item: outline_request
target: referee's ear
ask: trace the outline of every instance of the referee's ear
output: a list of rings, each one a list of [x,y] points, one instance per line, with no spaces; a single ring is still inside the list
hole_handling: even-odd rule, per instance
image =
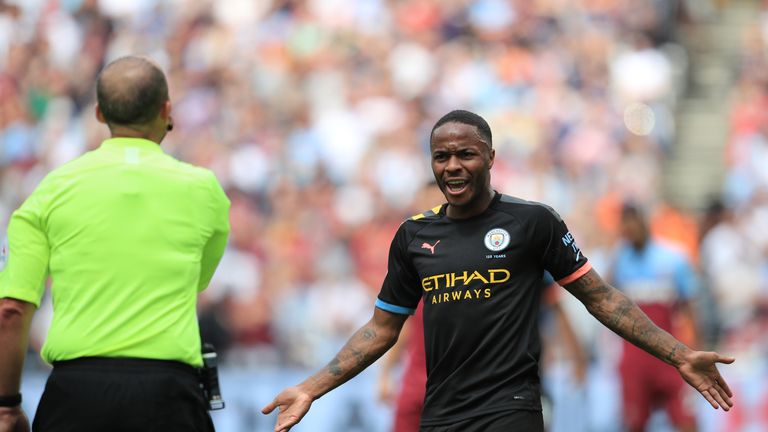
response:
[[[97,120],[101,123],[105,124],[107,123],[102,112],[101,112],[98,102],[95,107],[95,112]]]
[[[172,123],[171,116],[172,106],[170,100],[166,100],[163,104],[160,110],[160,115],[161,119],[165,121],[166,125],[168,122]]]

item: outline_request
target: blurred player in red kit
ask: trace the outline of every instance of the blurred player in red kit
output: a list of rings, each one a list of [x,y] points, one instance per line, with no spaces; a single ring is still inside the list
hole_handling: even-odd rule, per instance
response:
[[[671,333],[676,318],[683,318],[689,323],[694,323],[693,310],[690,301],[695,293],[696,279],[694,272],[685,255],[674,248],[652,238],[645,218],[640,208],[627,204],[621,210],[621,228],[624,241],[617,251],[613,268],[614,285],[632,299],[655,324]],[[687,388],[674,369],[668,368],[658,359],[629,343],[624,343],[622,356],[619,367],[622,384],[623,416],[626,428],[632,432],[644,430],[652,410],[657,407],[665,409],[673,425],[681,431],[696,431],[694,414],[684,405],[684,396]]]

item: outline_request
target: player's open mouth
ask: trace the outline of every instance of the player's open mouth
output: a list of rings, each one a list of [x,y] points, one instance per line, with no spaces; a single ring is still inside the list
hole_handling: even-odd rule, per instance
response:
[[[444,183],[449,192],[456,194],[461,192],[465,189],[468,184],[468,182],[464,180],[451,180]]]

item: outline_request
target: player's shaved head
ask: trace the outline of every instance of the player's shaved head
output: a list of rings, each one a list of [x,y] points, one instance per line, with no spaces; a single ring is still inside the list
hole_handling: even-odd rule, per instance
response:
[[[145,125],[157,117],[164,103],[169,99],[166,79],[160,68],[153,62],[145,57],[135,56],[126,56],[109,63],[101,72],[97,78],[97,100],[101,113],[108,124],[123,125]]]
[[[441,117],[435,124],[432,129],[430,136],[430,143],[434,135],[436,129],[445,124],[450,123],[459,123],[474,126],[479,138],[488,145],[489,148],[492,148],[492,135],[490,127],[486,121],[479,115],[469,111],[463,110],[454,110]]]

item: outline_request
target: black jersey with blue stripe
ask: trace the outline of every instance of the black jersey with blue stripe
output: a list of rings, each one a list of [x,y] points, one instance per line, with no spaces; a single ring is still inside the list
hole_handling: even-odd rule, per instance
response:
[[[399,228],[390,246],[388,272],[376,302],[377,307],[395,313],[413,313],[419,301],[424,301],[424,322],[428,380],[421,425],[441,425],[493,412],[524,409],[540,410],[538,363],[540,348],[537,322],[542,286],[542,274],[547,270],[559,284],[566,284],[587,272],[590,266],[559,215],[548,206],[496,193],[488,209],[480,215],[466,219],[452,219],[446,216],[444,205],[406,220]]]

